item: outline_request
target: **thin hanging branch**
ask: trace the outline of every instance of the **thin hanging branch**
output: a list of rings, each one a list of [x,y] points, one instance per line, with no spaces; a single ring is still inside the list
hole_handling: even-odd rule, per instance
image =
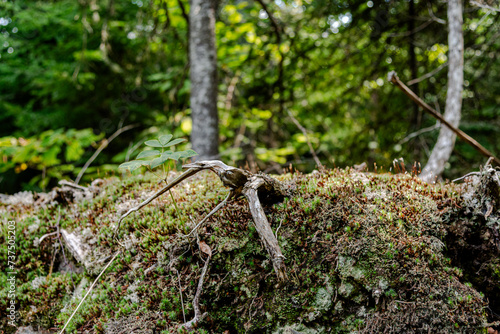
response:
[[[139,210],[146,205],[170,189],[174,186],[201,170],[201,168],[190,168],[171,182],[141,203],[135,207],[132,208],[120,217],[118,224],[115,230],[113,238],[116,238],[119,229],[122,221],[131,213]]]
[[[471,137],[461,130],[455,127],[451,124],[440,114],[421,99],[400,80],[395,71],[391,71],[388,75],[388,80],[394,84],[403,91],[406,95],[430,114],[437,119],[443,124],[453,131],[457,136],[469,144],[482,154],[487,157],[493,157],[493,160],[500,166],[500,159],[494,156],[494,154],[485,148],[475,140]]]
[[[107,139],[104,139],[100,146],[94,153],[91,157],[85,164],[79,173],[76,179],[75,180],[75,184],[77,185],[81,179],[86,170],[90,165],[97,157],[109,144],[109,143],[122,133],[138,126],[137,124],[133,124],[123,127],[121,127]]]

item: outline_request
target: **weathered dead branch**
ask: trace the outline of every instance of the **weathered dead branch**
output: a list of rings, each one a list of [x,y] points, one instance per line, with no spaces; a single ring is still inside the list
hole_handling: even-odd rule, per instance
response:
[[[189,169],[163,188],[135,207],[134,207],[121,216],[114,234],[115,237],[122,221],[125,218],[131,213],[140,209],[182,181],[202,170],[211,170],[217,174],[225,186],[230,188],[231,190],[227,197],[210,212],[207,216],[203,218],[187,236],[189,236],[204,222],[212,215],[225,205],[228,199],[243,195],[247,198],[252,216],[256,226],[257,231],[271,257],[278,279],[282,284],[287,278],[284,260],[285,258],[282,253],[277,240],[264,213],[261,202],[270,204],[278,202],[288,195],[288,191],[281,183],[265,174],[260,174],[254,175],[245,170],[226,165],[220,161],[216,160],[209,161],[200,161],[182,166]]]
[[[248,200],[251,213],[258,233],[266,249],[270,255],[272,260],[273,266],[276,272],[279,281],[283,282],[287,280],[287,276],[284,261],[285,258],[282,253],[277,240],[273,232],[267,219],[259,199],[258,192],[259,188],[263,187],[266,190],[276,191],[276,189],[270,181],[269,183],[263,175],[254,175],[245,186],[243,193]]]
[[[208,313],[206,312],[202,314],[200,309],[199,302],[200,297],[202,292],[204,277],[206,274],[210,260],[210,256],[209,255],[202,270],[202,272],[198,284],[196,293],[193,302],[193,306],[195,314],[192,320],[189,321],[182,325],[186,330],[191,331],[197,326],[198,322],[202,320]]]
[[[119,220],[113,237],[116,238],[117,233],[120,227],[121,222],[131,213],[139,210],[146,205],[179,183],[201,170],[201,168],[191,168],[180,175],[170,183],[141,203],[135,207],[134,207],[121,216]]]

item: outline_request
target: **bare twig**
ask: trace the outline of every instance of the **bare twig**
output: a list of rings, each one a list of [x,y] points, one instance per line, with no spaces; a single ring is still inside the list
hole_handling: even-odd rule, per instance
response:
[[[304,135],[307,143],[309,147],[311,154],[312,154],[318,168],[323,169],[324,169],[324,167],[321,163],[314,150],[310,141],[306,130],[298,121],[293,115],[290,110],[286,110],[289,116],[297,127],[299,128]]]
[[[78,184],[81,178],[91,163],[95,160],[102,150],[103,150],[107,147],[110,142],[122,133],[133,128],[138,126],[137,124],[133,124],[123,127],[121,127],[107,139],[103,140],[102,144],[100,146],[87,162],[85,164],[78,175],[75,181],[75,184]]]
[[[239,69],[230,81],[227,91],[227,94],[225,100],[225,108],[226,110],[230,110],[232,106],[232,103],[236,86],[240,78],[240,73]]]
[[[48,233],[42,236],[38,241],[38,245],[40,245],[43,240],[47,237],[54,235],[55,235],[60,232],[56,231],[54,232]]]
[[[52,273],[56,255],[57,255],[59,248],[56,246],[58,245],[56,242],[52,256],[51,264],[49,269],[49,273],[48,273],[47,277],[50,277]],[[61,245],[60,245],[61,247],[63,246]]]
[[[186,323],[182,325],[185,328],[189,331],[192,331],[199,321],[203,319],[207,314],[207,312],[201,314],[201,311],[199,305],[199,301],[202,291],[204,277],[206,274],[210,260],[210,257],[208,257],[203,268],[198,284],[196,293],[193,302],[193,306],[195,314],[193,319]]]
[[[416,33],[417,32],[422,30],[431,24],[435,20],[431,19],[422,24],[418,27],[410,31],[405,32],[401,33],[393,33],[388,35],[388,37],[405,37],[410,36]]]
[[[459,178],[452,180],[453,183],[459,181],[468,177],[468,176],[475,175],[479,175],[482,173],[478,172],[471,172]]]
[[[128,150],[127,151],[125,159],[125,162],[128,162],[130,158],[130,155],[140,146],[146,141],[146,138],[140,139],[137,143],[132,146],[130,145]]]
[[[66,328],[70,322],[73,317],[76,313],[93,288],[102,275],[112,263],[115,259],[121,252],[121,250],[117,251],[113,257],[108,263],[95,280],[85,295],[80,302],[75,310],[67,321],[63,328],[62,329],[59,333],[59,334],[63,334]]]
[[[433,76],[447,66],[448,66],[448,62],[446,62],[442,64],[435,69],[418,78],[408,81],[407,85],[410,86],[425,80]]]
[[[57,183],[64,186],[64,185],[68,186],[72,188],[78,189],[84,191],[88,191],[88,188],[86,187],[80,186],[77,184],[70,181],[65,180],[61,180]]]
[[[266,13],[271,23],[273,29],[276,36],[276,43],[278,47],[277,51],[280,56],[280,59],[278,63],[278,76],[277,80],[273,83],[273,88],[277,86],[279,93],[279,109],[280,115],[283,111],[284,97],[284,88],[283,84],[284,68],[284,62],[285,56],[281,50],[282,33],[283,31],[278,22],[274,16],[270,11],[266,3],[262,0],[256,0],[261,6]]]
[[[434,21],[440,24],[446,24],[446,21],[435,16],[435,15],[432,9],[432,5],[431,2],[428,2],[428,10],[429,14]]]
[[[201,170],[200,168],[190,168],[180,175],[169,184],[168,184],[160,190],[138,205],[138,206],[134,207],[121,216],[119,220],[113,236],[115,238],[120,227],[122,220],[132,213],[139,210],[146,205],[167,191],[174,186]]]
[[[432,131],[436,129],[440,128],[441,125],[439,121],[437,121],[435,125],[429,127],[423,128],[417,131],[410,134],[403,139],[397,144],[400,144],[401,145],[418,136],[424,133]]]
[[[388,75],[388,79],[394,84],[399,87],[402,91],[425,110],[454,132],[457,136],[469,144],[482,154],[489,158],[489,157],[493,157],[493,160],[500,166],[500,159],[494,156],[494,154],[489,151],[471,137],[461,130],[455,127],[451,124],[440,114],[421,99],[400,80],[397,75],[395,71],[391,71]]]
[[[229,198],[235,194],[233,193],[235,192],[231,191],[222,202],[217,205],[213,210],[198,223],[189,234],[185,235],[185,237],[188,237],[196,231],[199,226],[203,223],[210,217],[220,209],[224,206]]]
[[[182,288],[180,275],[178,270],[177,269],[172,267],[171,270],[176,272],[178,280],[179,286],[179,292],[181,300],[181,304],[183,315],[184,322],[186,322],[186,319],[184,306],[183,299]]]
[[[492,7],[486,4],[482,3],[481,3],[478,1],[471,0],[470,3],[472,5],[474,5],[482,8],[485,9],[492,11],[500,12],[500,8],[498,8]]]

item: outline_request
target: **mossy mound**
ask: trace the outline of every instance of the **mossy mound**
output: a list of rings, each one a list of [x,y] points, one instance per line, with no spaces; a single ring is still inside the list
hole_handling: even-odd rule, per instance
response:
[[[231,202],[198,230],[198,239],[209,245],[213,252],[200,301],[201,311],[209,313],[196,329],[201,333],[350,333],[354,331],[372,333],[474,333],[485,331],[488,321],[487,300],[479,291],[474,277],[448,258],[446,244],[450,228],[482,220],[473,212],[466,212],[460,190],[454,185],[429,185],[407,174],[381,175],[336,169],[307,175],[297,173],[276,177],[282,181],[293,181],[297,187],[295,195],[266,208],[266,214],[276,234],[285,257],[289,281],[284,285],[278,285],[273,267],[254,227],[246,201],[241,199]],[[200,252],[196,238],[182,237],[228,193],[212,173],[200,173],[175,188],[172,193],[179,211],[175,209],[170,195],[165,195],[123,221],[119,236],[124,250],[103,276],[68,327],[68,332],[120,333],[177,332],[179,325],[193,317],[193,299],[206,255]],[[114,225],[120,215],[152,194],[160,185],[152,175],[106,180],[95,197],[70,204],[24,205],[3,205],[0,212],[4,221],[16,221],[17,243],[18,324],[60,329],[80,300],[84,287],[88,287],[109,259],[120,247],[111,237]],[[85,271],[69,270],[58,247],[58,239],[45,238],[37,247],[34,242],[51,231],[58,220],[60,228],[71,232],[87,245]],[[4,314],[8,300],[5,291],[0,292],[1,326],[11,333]],[[6,235],[2,235],[2,261],[6,264]],[[5,285],[7,276],[1,273],[0,284]]]

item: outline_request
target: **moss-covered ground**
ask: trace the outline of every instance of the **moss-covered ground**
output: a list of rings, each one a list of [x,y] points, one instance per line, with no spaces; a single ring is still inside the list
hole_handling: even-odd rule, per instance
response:
[[[7,333],[15,333],[15,328],[7,325],[8,285],[7,221],[16,221],[16,325],[52,330],[61,329],[90,285],[116,250],[123,251],[102,277],[67,328],[67,333],[178,333],[180,324],[193,318],[193,299],[206,255],[199,251],[198,241],[204,241],[213,252],[200,301],[201,311],[209,313],[199,324],[198,333],[289,333],[291,329],[303,333],[483,333],[497,320],[500,271],[497,245],[483,246],[486,232],[491,241],[499,226],[465,208],[462,190],[452,184],[429,185],[408,174],[376,174],[337,169],[305,175],[298,173],[276,176],[281,181],[295,182],[296,193],[282,202],[265,208],[268,219],[276,234],[286,260],[288,283],[279,286],[271,263],[254,227],[246,200],[242,198],[231,202],[199,229],[197,237],[183,237],[202,217],[213,209],[228,192],[213,173],[202,172],[177,186],[172,192],[177,208],[173,205],[171,196],[166,194],[124,220],[119,233],[120,244],[112,239],[113,229],[119,216],[148,197],[162,186],[153,174],[105,179],[94,199],[38,205],[0,205],[3,232],[0,236],[0,258],[2,269],[0,276],[0,327]],[[65,259],[55,234],[38,241],[43,235],[56,231],[55,226],[73,233],[88,245],[88,260],[85,267],[73,258],[67,248],[65,254],[70,264]]]

